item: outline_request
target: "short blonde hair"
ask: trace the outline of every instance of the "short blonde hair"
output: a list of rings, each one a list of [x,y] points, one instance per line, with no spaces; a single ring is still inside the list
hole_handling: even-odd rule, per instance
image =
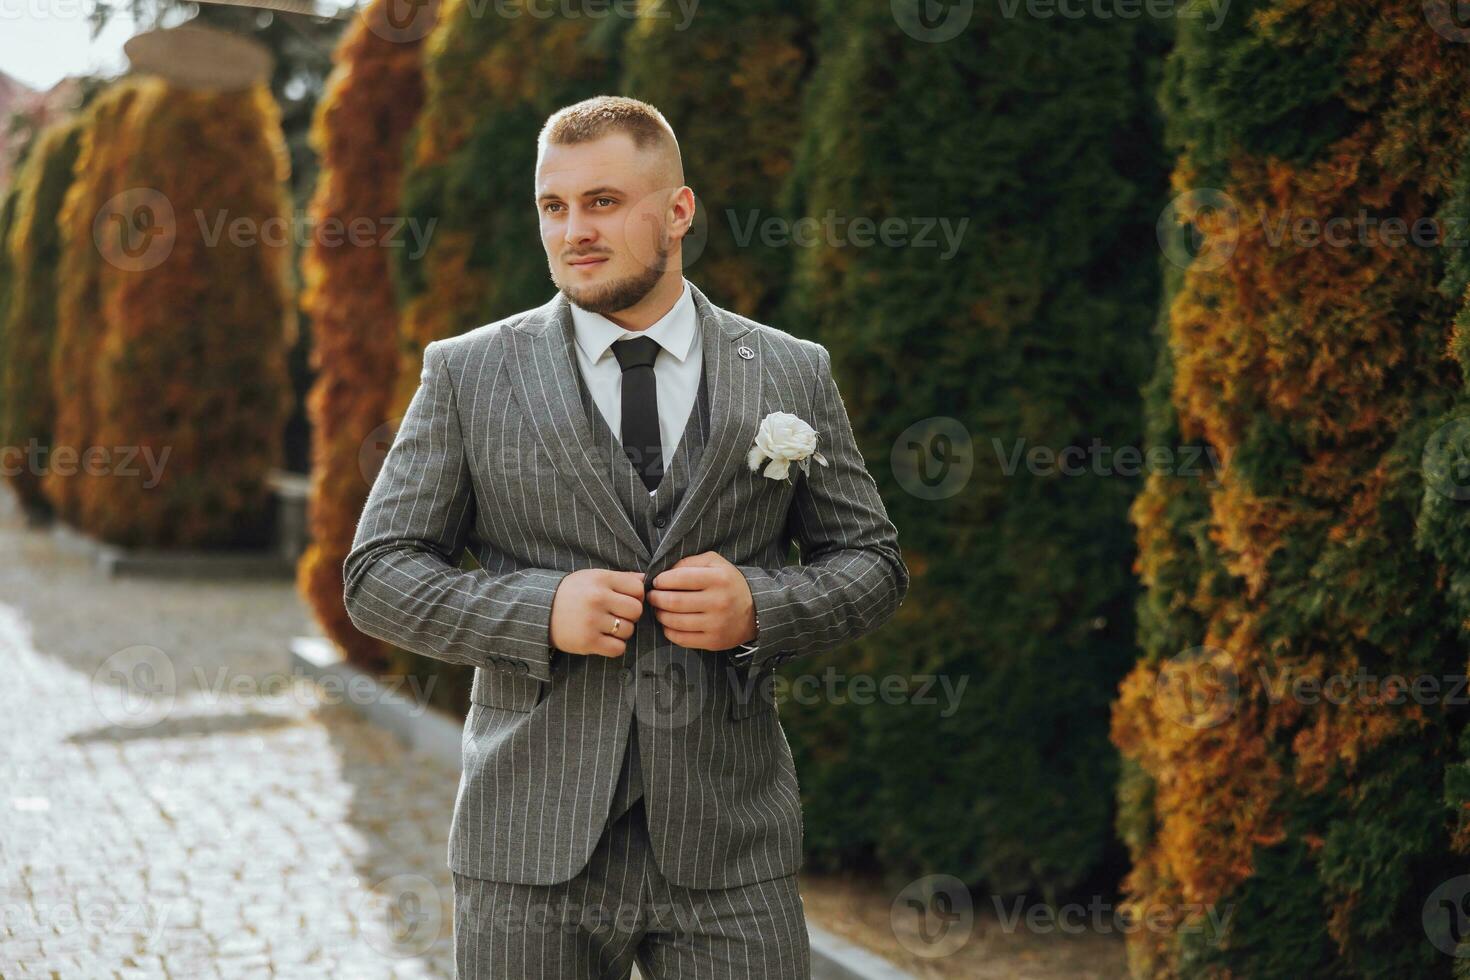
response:
[[[628,133],[637,149],[659,148],[669,153],[677,169],[678,180],[683,181],[683,169],[676,136],[662,113],[653,105],[630,97],[599,95],[559,109],[548,118],[538,137],[538,146],[544,147],[549,144],[568,145],[595,140],[614,132]]]

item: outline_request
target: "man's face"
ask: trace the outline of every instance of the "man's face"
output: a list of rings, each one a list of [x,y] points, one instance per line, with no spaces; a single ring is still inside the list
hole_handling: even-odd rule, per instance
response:
[[[536,195],[541,235],[553,282],[579,307],[604,314],[627,309],[647,295],[664,273],[671,244],[668,226],[674,187],[659,187],[655,154],[639,151],[628,134],[613,133],[593,141],[571,145],[547,145],[537,164]]]

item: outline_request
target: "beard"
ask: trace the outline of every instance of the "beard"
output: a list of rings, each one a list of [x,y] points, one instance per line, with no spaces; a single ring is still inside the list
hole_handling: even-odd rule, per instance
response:
[[[551,278],[560,291],[574,304],[589,312],[605,315],[622,311],[637,304],[654,289],[666,270],[670,241],[664,232],[655,244],[653,260],[642,272],[607,283],[584,286],[563,282],[558,276],[555,266],[551,266]]]

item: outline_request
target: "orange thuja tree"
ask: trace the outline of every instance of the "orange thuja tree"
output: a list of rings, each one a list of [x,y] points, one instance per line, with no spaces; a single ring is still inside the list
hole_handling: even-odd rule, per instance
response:
[[[10,231],[14,226],[19,197],[19,189],[13,185],[5,189],[0,199],[0,364],[2,364],[11,340],[8,327],[8,311],[12,303],[16,285],[13,255],[8,246]],[[4,427],[7,408],[7,400],[4,390],[0,386],[0,430]],[[0,439],[0,453],[9,444]]]
[[[310,206],[310,223],[315,233],[303,257],[304,292],[300,303],[314,325],[311,363],[316,376],[307,401],[312,423],[311,489],[308,513],[312,541],[298,567],[297,583],[326,634],[344,649],[349,660],[364,666],[383,667],[388,660],[387,644],[354,628],[343,607],[343,562],[392,426],[391,403],[399,360],[399,313],[392,281],[390,255],[395,249],[417,247],[417,239],[407,233],[388,241],[390,222],[400,214],[399,197],[405,142],[423,104],[422,33],[427,26],[417,21],[432,11],[416,11],[412,32],[402,39],[390,18],[392,0],[380,0],[365,10],[336,51],[336,65],[317,108],[311,138],[323,165]],[[342,233],[359,225],[372,228],[370,240]]]
[[[41,467],[51,446],[55,408],[49,368],[56,338],[58,274],[61,246],[58,217],[62,202],[72,182],[81,133],[80,121],[71,118],[41,132],[18,176],[15,221],[4,240],[13,278],[7,310],[0,310],[0,332],[5,335],[4,356],[0,358],[0,446],[10,447],[17,456],[3,472],[27,509],[41,514],[49,510],[41,485]]]
[[[431,245],[421,256],[400,252],[394,256],[403,306],[400,365],[394,407],[401,413],[418,386],[423,348],[430,342],[543,303],[552,295],[533,197],[537,134],[546,117],[558,107],[614,89],[621,39],[627,17],[547,16],[545,9],[511,0],[487,8],[472,0],[446,0],[423,60],[427,99],[412,138],[402,195],[404,213],[424,225],[435,222]]]
[[[164,85],[153,78],[127,77],[96,95],[80,117],[81,130],[74,179],[64,196],[57,222],[61,246],[57,265],[56,334],[48,367],[51,397],[54,401],[51,449],[42,472],[42,491],[55,513],[73,526],[82,522],[83,487],[78,464],[80,455],[94,442],[99,410],[97,369],[105,331],[105,313],[117,281],[100,248],[98,216],[108,211],[108,202],[125,190],[139,97]]]
[[[195,92],[151,84],[139,87],[120,140],[103,151],[114,196],[97,198],[82,191],[65,226],[71,234],[65,248],[101,251],[96,269],[98,322],[86,369],[93,380],[90,422],[81,436],[88,451],[109,453],[101,466],[80,466],[72,477],[74,518],[81,529],[118,544],[169,547],[260,546],[268,536],[272,496],[266,477],[280,462],[283,429],[291,398],[285,356],[295,332],[290,262],[288,162],[276,103],[264,85],[237,92]]]
[[[1470,868],[1464,856],[1466,709],[1455,682],[1466,673],[1467,496],[1454,483],[1465,447],[1453,428],[1465,411],[1463,222],[1470,123],[1469,50],[1426,19],[1424,4],[1399,0],[1372,5],[1261,0],[1231,6],[1218,30],[1184,19],[1162,88],[1181,217],[1201,250],[1172,273],[1156,372],[1147,397],[1152,446],[1207,445],[1221,465],[1206,474],[1153,471],[1133,508],[1144,593],[1138,605],[1141,660],[1120,686],[1111,735],[1125,756],[1118,826],[1134,861],[1125,883],[1129,911],[1155,922],[1128,935],[1134,976],[1449,976],[1454,933],[1465,925],[1464,892],[1436,902]]]
[[[615,76],[622,17],[553,16],[514,0],[488,8],[471,0],[445,0],[435,29],[426,42],[423,63],[425,101],[409,141],[400,201],[406,219],[434,230],[422,255],[398,249],[392,257],[400,304],[399,363],[388,415],[399,418],[414,394],[422,373],[422,350],[429,343],[545,302],[552,294],[533,201],[533,180],[537,135],[546,116],[559,107],[609,89]],[[394,668],[425,678],[433,702],[463,707],[468,697],[471,670],[395,649],[391,657]],[[467,570],[478,566],[467,548],[457,559]]]

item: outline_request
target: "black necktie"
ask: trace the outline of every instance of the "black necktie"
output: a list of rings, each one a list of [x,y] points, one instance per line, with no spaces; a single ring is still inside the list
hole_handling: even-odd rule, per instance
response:
[[[612,348],[622,370],[621,405],[622,444],[630,461],[651,493],[657,488],[664,472],[654,365],[660,346],[654,338],[640,337],[613,342]]]

